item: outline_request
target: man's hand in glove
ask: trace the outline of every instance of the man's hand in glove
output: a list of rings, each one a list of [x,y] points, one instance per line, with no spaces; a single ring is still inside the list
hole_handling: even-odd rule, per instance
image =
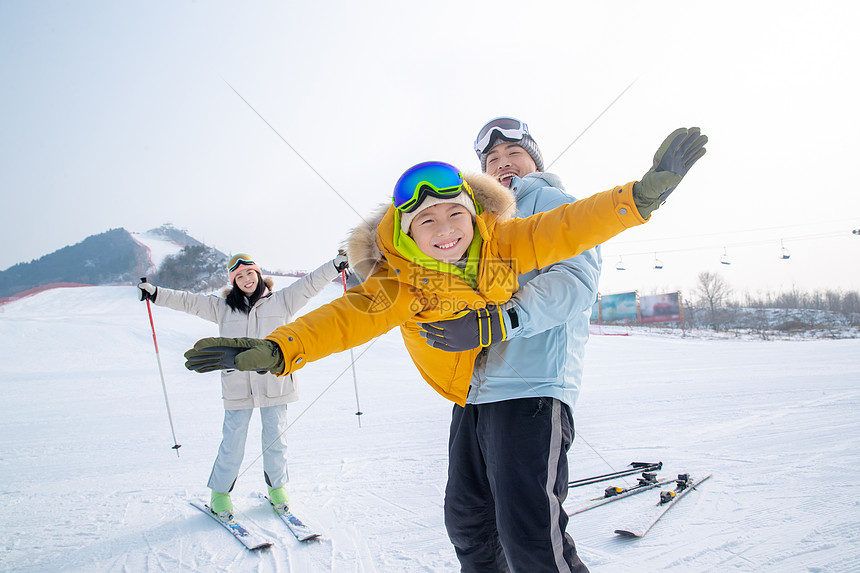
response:
[[[479,347],[486,347],[493,343],[499,342],[506,339],[506,331],[503,317],[498,306],[489,305],[485,308],[467,311],[463,316],[455,319],[419,324],[424,331],[420,334],[425,337],[430,345],[436,348],[451,352],[470,350]]]
[[[187,360],[185,364],[187,369],[203,373],[216,370],[231,369],[243,371],[255,371],[259,373],[269,372],[273,374],[281,374],[285,368],[285,363],[281,350],[277,344],[269,340],[250,338],[223,338],[218,337],[201,339],[193,347],[184,354]]]
[[[652,168],[643,176],[641,181],[634,183],[633,192],[634,201],[642,217],[647,219],[660,205],[676,187],[694,163],[706,153],[705,145],[708,141],[707,136],[701,135],[699,127],[681,128],[676,130],[666,138],[654,156]]]

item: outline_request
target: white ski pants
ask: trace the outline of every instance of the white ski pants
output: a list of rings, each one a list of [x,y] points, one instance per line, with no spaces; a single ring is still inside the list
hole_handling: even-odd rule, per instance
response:
[[[245,448],[250,420],[254,409],[226,410],[222,430],[222,439],[214,465],[207,486],[218,493],[230,493],[239,475]],[[287,404],[260,408],[262,427],[261,432],[264,474],[267,485],[276,488],[285,486],[288,481],[286,432],[287,424]]]

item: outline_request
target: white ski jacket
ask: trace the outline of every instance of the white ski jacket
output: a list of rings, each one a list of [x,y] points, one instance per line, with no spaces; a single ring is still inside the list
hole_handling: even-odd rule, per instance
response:
[[[292,321],[294,314],[316,295],[339,274],[332,261],[327,261],[317,269],[281,290],[272,293],[273,282],[267,276],[264,280],[268,290],[254,305],[248,314],[232,310],[227,304],[225,298],[230,288],[224,290],[220,295],[204,295],[158,287],[154,304],[195,315],[218,324],[220,337],[240,337],[263,338],[277,328]],[[239,410],[278,405],[298,401],[298,389],[294,374],[280,377],[270,374],[232,370],[221,370],[222,396],[226,410]]]

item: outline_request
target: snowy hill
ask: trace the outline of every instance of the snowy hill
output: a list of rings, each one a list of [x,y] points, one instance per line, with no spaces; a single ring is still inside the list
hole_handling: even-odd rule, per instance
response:
[[[144,269],[144,274],[152,272],[161,266],[166,258],[170,256],[175,256],[180,253],[184,245],[169,238],[155,229],[142,233],[131,233],[132,238],[147,249],[149,267]]]
[[[0,307],[0,343],[4,356],[0,383],[5,407],[0,422],[0,500],[7,516],[2,527],[0,570],[17,572],[108,571],[454,572],[459,569],[441,518],[447,464],[446,445],[451,406],[418,378],[396,330],[354,351],[362,415],[360,429],[348,351],[308,366],[299,373],[302,400],[289,406],[290,492],[296,512],[323,532],[323,540],[299,545],[256,495],[264,489],[258,415],[253,418],[243,469],[233,494],[237,515],[274,541],[273,548],[252,554],[188,503],[209,495],[205,485],[219,443],[222,408],[217,374],[199,375],[184,369],[182,354],[198,338],[217,334],[214,324],[157,306],[152,309],[181,456],[175,454],[146,310],[131,285],[50,290]],[[569,529],[592,572],[860,571],[860,485],[856,479],[860,448],[860,340],[779,341],[678,339],[635,333],[628,337],[593,336],[588,346],[584,387],[575,415],[578,437],[570,453],[571,479],[614,471],[633,461],[663,461],[665,474],[713,472],[713,477],[672,509],[644,539],[621,539],[612,532],[656,500],[650,492],[571,517]],[[565,506],[572,511],[610,486],[636,483],[631,478],[572,490]],[[341,295],[340,287],[331,284],[310,308]],[[294,279],[275,277],[281,287]]]
[[[205,245],[182,230],[167,224],[143,233],[131,233],[121,227],[88,237],[76,244],[62,248],[33,261],[16,264],[0,273],[0,304],[53,288],[70,286],[135,284],[141,276],[157,276],[162,279],[159,284],[198,291],[226,283],[226,272],[223,268],[228,256]]]

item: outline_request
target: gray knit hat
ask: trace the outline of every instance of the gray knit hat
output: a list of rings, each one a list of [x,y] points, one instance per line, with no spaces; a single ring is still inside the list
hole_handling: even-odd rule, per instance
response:
[[[475,150],[480,160],[482,172],[486,172],[487,154],[492,148],[502,142],[508,141],[515,143],[524,149],[534,161],[538,171],[544,171],[544,165],[542,155],[536,143],[530,134],[526,124],[514,118],[500,117],[489,121],[480,131],[475,143]],[[486,143],[489,138],[489,144]]]

